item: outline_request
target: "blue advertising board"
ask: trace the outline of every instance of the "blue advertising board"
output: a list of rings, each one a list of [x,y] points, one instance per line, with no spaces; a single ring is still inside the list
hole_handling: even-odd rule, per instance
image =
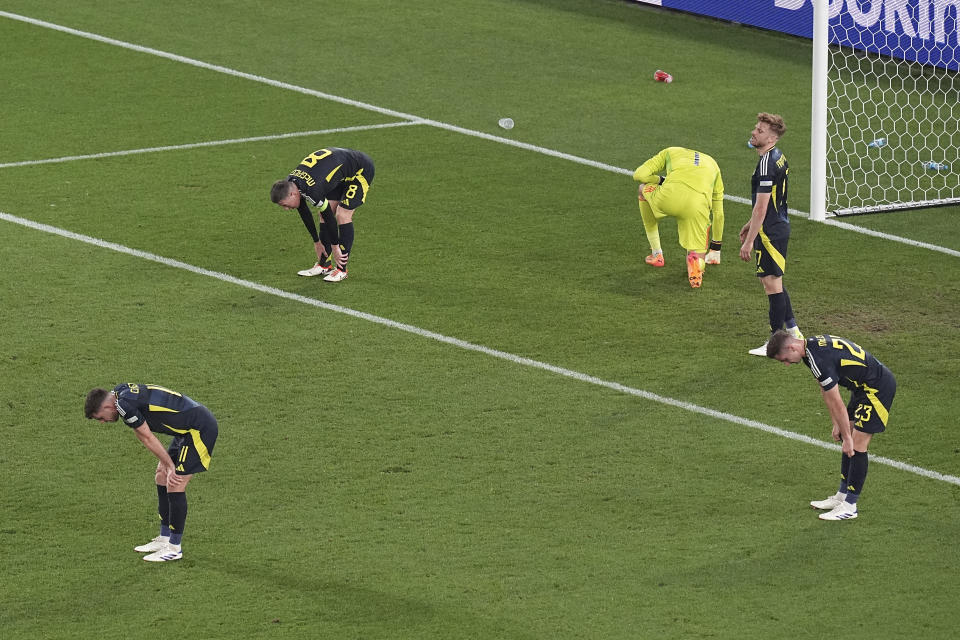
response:
[[[958,15],[960,11],[960,0],[827,0],[830,25],[830,42],[859,49],[954,70],[960,70],[960,43],[958,39]],[[698,14],[809,38],[813,32],[813,0],[636,0],[644,3]]]

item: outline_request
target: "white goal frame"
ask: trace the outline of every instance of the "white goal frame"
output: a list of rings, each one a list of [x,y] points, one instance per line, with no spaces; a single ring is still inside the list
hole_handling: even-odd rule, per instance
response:
[[[837,0],[813,0],[813,27],[811,145],[811,160],[810,219],[823,221],[828,217],[936,206],[960,204],[960,153],[955,149],[938,150],[912,139],[924,136],[903,136],[890,140],[890,147],[883,149],[887,142],[878,131],[852,131],[862,114],[853,112],[857,105],[850,101],[850,123],[839,124],[830,120],[832,82],[840,82],[831,78],[831,55],[863,55],[864,59],[883,62],[886,58],[899,65],[899,60],[831,43],[830,13]],[[881,183],[857,187],[857,191],[866,191],[868,195],[860,202],[852,201],[861,195],[838,194],[832,187],[828,170],[839,170],[836,165],[844,163],[847,171],[856,174],[864,165],[868,170],[877,164],[882,153],[892,157],[883,166],[884,175],[871,176],[871,180]],[[925,175],[939,176],[941,185],[919,186]],[[927,124],[930,128],[945,126],[943,121],[920,121],[918,129]],[[904,68],[925,67],[919,62],[903,61]],[[909,162],[898,162],[892,159],[894,153],[911,158]],[[934,5],[924,0],[918,12]],[[947,40],[960,38],[960,33],[946,34]],[[948,115],[945,125],[949,126],[953,113]],[[944,171],[940,163],[951,163]],[[862,134],[863,141],[851,139]],[[938,169],[924,169],[931,164]],[[851,146],[857,150],[851,155]],[[943,46],[934,41],[933,46]]]

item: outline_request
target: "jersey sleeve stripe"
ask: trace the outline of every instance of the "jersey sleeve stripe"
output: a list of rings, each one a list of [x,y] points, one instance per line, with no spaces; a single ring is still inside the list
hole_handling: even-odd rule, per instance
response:
[[[812,354],[807,353],[811,371],[815,377],[819,379],[821,373],[819,368]]]

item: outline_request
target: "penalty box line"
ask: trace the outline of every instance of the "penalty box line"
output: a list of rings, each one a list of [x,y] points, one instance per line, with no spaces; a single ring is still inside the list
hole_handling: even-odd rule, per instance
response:
[[[1,10],[0,16],[32,25],[163,58],[196,67],[244,79],[342,104],[465,135],[484,139],[622,175],[632,175],[633,171],[551,149],[442,122],[423,118],[410,114],[280,81],[148,47]],[[960,251],[844,223],[827,220],[828,225],[889,241],[960,257]],[[725,194],[725,198],[733,202],[750,206],[750,200],[742,197]],[[791,208],[790,213],[797,216],[809,218],[809,213]]]
[[[339,133],[371,130],[423,124],[421,122],[404,120],[399,122],[352,126],[310,131],[294,132],[289,133],[191,143],[126,150],[34,160],[0,163],[0,169],[56,163],[61,163],[82,160],[107,158],[158,152],[182,150],[266,141]]]
[[[0,220],[156,263],[211,278],[251,290],[359,319],[516,364],[549,372],[564,377],[697,414],[761,431],[836,452],[842,451],[839,446],[760,422],[632,387],[554,365],[469,342],[372,314],[351,309],[273,287],[193,265],[180,261],[16,216],[0,211]],[[881,456],[871,455],[871,461],[924,477],[960,486],[960,477],[951,476]]]

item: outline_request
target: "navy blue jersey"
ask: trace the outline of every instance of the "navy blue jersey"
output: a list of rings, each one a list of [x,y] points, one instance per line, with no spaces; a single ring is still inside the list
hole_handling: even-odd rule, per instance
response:
[[[788,173],[788,164],[786,158],[778,148],[774,147],[760,157],[751,180],[752,186],[752,204],[756,203],[758,193],[770,193],[771,197],[765,215],[762,226],[763,232],[769,237],[778,237],[789,234],[789,223],[787,199]]]
[[[818,335],[806,339],[806,353],[803,360],[824,390],[830,390],[838,384],[852,391],[872,395],[881,390],[885,391],[896,384],[891,372],[871,354],[855,343],[846,339],[830,335]]]
[[[131,428],[137,428],[146,422],[152,432],[180,436],[191,430],[203,430],[205,426],[204,420],[193,410],[203,406],[187,396],[157,385],[138,383],[124,383],[116,386],[113,391],[116,397],[116,406],[121,420]]]
[[[315,151],[302,160],[300,164],[290,173],[287,179],[295,184],[303,197],[314,206],[322,206],[328,197],[336,195],[335,200],[339,201],[344,191],[341,187],[347,182],[356,182],[364,197],[373,179],[373,164],[368,155],[356,150],[332,147]]]

